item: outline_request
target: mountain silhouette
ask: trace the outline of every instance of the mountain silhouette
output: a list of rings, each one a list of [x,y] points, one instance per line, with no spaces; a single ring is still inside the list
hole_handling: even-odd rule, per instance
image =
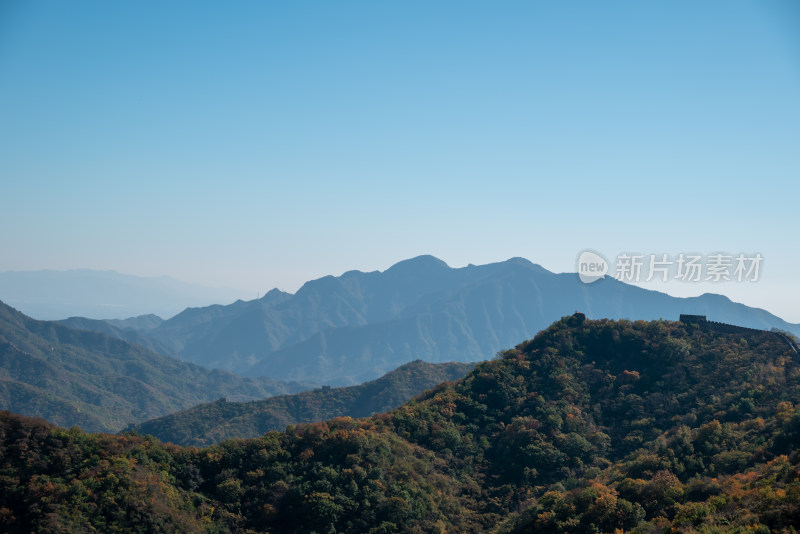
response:
[[[419,358],[429,362],[486,360],[502,349],[530,337],[560,317],[582,309],[589,318],[638,319],[677,319],[681,313],[707,315],[709,319],[763,329],[778,328],[800,335],[800,325],[790,324],[766,311],[736,303],[721,295],[707,294],[690,298],[679,298],[629,285],[609,277],[584,285],[575,273],[553,273],[520,257],[493,264],[452,268],[432,256],[422,256],[400,262],[383,272],[352,271],[307,282],[294,295],[273,290],[261,299],[188,309],[155,327],[135,332],[150,339],[149,347],[207,367],[226,369],[246,376],[261,376],[334,385],[355,384],[374,379],[403,364]]]

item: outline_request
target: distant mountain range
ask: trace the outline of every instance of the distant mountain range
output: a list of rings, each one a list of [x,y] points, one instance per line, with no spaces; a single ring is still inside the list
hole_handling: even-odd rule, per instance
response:
[[[240,291],[211,288],[183,282],[167,277],[140,277],[113,272],[82,269],[63,271],[12,271],[0,273],[0,300],[30,316],[42,320],[54,320],[77,316],[99,319],[116,319],[147,314],[154,314],[168,318],[188,307],[232,302],[245,295]]]
[[[66,324],[98,330],[204,366],[225,369],[247,376],[261,376],[334,385],[357,384],[377,377],[416,358],[431,362],[486,360],[502,349],[532,336],[556,319],[582,310],[589,318],[676,319],[682,313],[706,315],[712,320],[764,329],[777,328],[800,335],[800,325],[790,324],[766,311],[730,301],[724,296],[709,294],[683,299],[629,285],[608,277],[587,286],[573,273],[555,274],[522,258],[487,265],[453,268],[431,256],[422,256],[398,263],[383,272],[350,271],[338,277],[328,276],[305,283],[294,295],[274,290],[259,299],[185,310],[165,322],[133,320],[109,332],[105,325],[71,322]]]
[[[222,399],[197,406],[134,426],[130,429],[142,435],[152,435],[164,442],[170,442],[181,445],[206,446],[228,439],[239,438],[254,438],[273,430],[283,431],[288,425],[317,422],[338,417],[364,417],[390,410],[419,394],[442,383],[462,378],[473,368],[474,364],[452,362],[435,364],[417,360],[400,367],[375,380],[360,385],[337,388],[320,388],[295,394],[276,396],[261,400],[246,402],[232,402]]]
[[[141,316],[124,320],[105,320],[89,319],[82,317],[72,317],[57,322],[72,329],[96,332],[133,343],[157,353],[164,355],[170,354],[172,351],[170,346],[162,343],[158,340],[147,336],[143,333],[159,324],[163,323],[163,319],[154,315]],[[139,325],[139,328],[124,325]],[[146,320],[149,316],[151,321]]]
[[[52,423],[67,427],[77,425],[88,431],[118,431],[132,423],[146,420],[225,396],[233,400],[245,400],[301,391],[314,386],[307,384],[277,382],[266,378],[245,378],[222,370],[213,370],[158,354],[134,344],[100,333],[73,329],[55,322],[34,320],[0,302],[0,408],[22,414],[43,417]],[[125,333],[120,329],[107,325],[113,334]]]

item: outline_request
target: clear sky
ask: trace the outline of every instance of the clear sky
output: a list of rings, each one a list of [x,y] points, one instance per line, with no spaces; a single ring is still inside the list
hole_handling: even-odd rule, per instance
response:
[[[577,253],[588,247],[604,253],[759,252],[765,257],[760,281],[754,284],[660,284],[653,287],[681,296],[711,290],[800,323],[800,246],[800,3],[791,0],[628,2],[603,1],[191,2],[2,0],[0,14],[0,271],[79,268],[110,269],[137,275],[165,275],[205,285],[240,288],[256,294],[275,286],[293,292],[305,280],[352,269],[381,270],[404,258],[431,253],[456,267],[522,256],[553,271],[574,271]]]

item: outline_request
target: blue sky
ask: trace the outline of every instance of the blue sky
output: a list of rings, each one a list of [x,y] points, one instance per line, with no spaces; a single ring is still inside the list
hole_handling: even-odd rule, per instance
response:
[[[191,282],[261,292],[275,286],[292,292],[305,280],[352,269],[375,270],[418,254],[433,254],[455,267],[523,256],[554,271],[574,271],[575,257],[586,247],[605,253],[760,252],[764,257],[762,279],[756,284],[695,285],[673,282],[652,287],[682,296],[711,290],[800,323],[797,237],[800,184],[800,4],[789,1],[625,2],[113,2],[7,1],[0,4],[0,252],[0,270],[94,268],[147,276],[167,275]]]

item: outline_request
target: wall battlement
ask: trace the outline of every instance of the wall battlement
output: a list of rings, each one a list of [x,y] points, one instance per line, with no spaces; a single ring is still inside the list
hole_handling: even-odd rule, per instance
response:
[[[694,323],[703,328],[708,328],[719,332],[728,333],[771,333],[776,335],[782,339],[792,350],[796,354],[800,353],[800,349],[796,343],[791,338],[780,332],[752,328],[713,321],[708,321],[705,315],[699,315],[681,314],[679,320],[686,324]]]
[[[691,323],[696,323],[701,324],[707,322],[707,319],[705,315],[700,315],[680,314],[680,321],[686,324]]]

